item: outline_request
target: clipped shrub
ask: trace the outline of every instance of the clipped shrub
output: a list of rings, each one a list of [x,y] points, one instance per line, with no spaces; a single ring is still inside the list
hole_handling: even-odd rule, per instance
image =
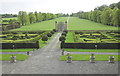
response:
[[[64,35],[66,38],[66,32],[64,32],[60,35]]]
[[[27,40],[28,39],[32,38],[30,36],[26,36]]]
[[[49,32],[52,34],[54,34],[54,31]]]
[[[66,30],[62,31],[67,33],[66,34],[69,32]]]
[[[62,35],[59,39],[59,41],[65,41],[66,40],[64,35]]]
[[[6,31],[8,30],[7,27],[7,26],[2,26],[2,28],[5,32]]]
[[[11,32],[9,31],[2,31],[2,34],[11,34]]]
[[[18,32],[13,31],[10,33],[14,34],[18,34]]]
[[[14,38],[10,38],[13,40],[17,40],[18,37],[12,37]]]
[[[50,37],[53,35],[51,33],[47,33],[47,36]]]
[[[54,32],[56,32],[56,29],[53,29]]]
[[[44,35],[43,37],[42,35],[42,42],[43,40],[45,44],[45,40],[46,42],[48,40],[48,36]]]

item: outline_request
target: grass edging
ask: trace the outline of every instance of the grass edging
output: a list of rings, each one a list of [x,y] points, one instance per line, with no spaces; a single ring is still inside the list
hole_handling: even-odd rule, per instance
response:
[[[92,55],[86,54],[82,55],[84,54],[73,54],[69,55],[72,56],[71,60],[72,58],[72,61],[89,61],[90,60],[90,56]],[[95,55],[95,61],[108,61],[109,60],[109,56],[114,56],[115,59],[113,60],[118,61],[119,60],[120,62],[120,59],[118,59],[118,56],[120,56],[120,55],[99,55]],[[65,62],[67,60],[67,56],[65,55],[61,56],[60,56],[59,60],[62,61],[64,60]]]
[[[120,52],[118,49],[64,49],[65,51],[72,52],[117,52],[115,53]]]
[[[16,55],[16,60],[22,61],[26,60],[29,56],[22,54],[14,54],[15,57]],[[9,61],[10,60],[10,56],[13,54],[0,54],[0,60],[5,61]]]

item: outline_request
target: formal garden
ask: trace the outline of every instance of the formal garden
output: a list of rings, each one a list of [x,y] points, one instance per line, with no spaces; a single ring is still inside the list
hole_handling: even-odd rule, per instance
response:
[[[17,54],[13,54],[15,57],[16,55],[16,60],[24,60],[28,58],[30,56],[25,54],[27,54],[27,52],[32,52],[38,49],[43,47],[55,34],[57,32],[54,30],[52,31],[2,31],[2,35],[0,35],[0,37],[2,40],[0,43],[2,43],[2,50],[0,50],[0,52],[1,52],[5,53],[4,52],[8,53],[9,54],[3,54],[1,55],[2,59],[0,59],[1,60],[10,60],[10,57],[12,54],[10,54],[7,52],[15,52],[19,54]],[[20,54],[18,53],[22,52],[24,54]]]
[[[63,51],[62,52],[62,56],[60,56],[60,60],[67,60],[67,55],[63,55],[66,54],[68,52],[72,58],[71,59],[71,60],[76,61],[89,61],[90,59],[91,54],[90,56],[90,54],[94,53],[95,55],[95,61],[107,61],[109,60],[109,56],[114,56],[115,60],[116,61],[120,61],[118,58],[119,54],[118,54],[120,51],[117,49],[119,49],[118,45],[119,47],[120,37],[119,39],[120,34],[119,31],[102,30],[96,31],[85,30],[83,31],[65,31],[62,33],[60,38],[59,39],[61,42],[60,46]]]

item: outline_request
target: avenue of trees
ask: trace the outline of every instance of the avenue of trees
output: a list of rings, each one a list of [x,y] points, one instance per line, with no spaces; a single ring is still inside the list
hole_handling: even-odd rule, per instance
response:
[[[110,6],[104,5],[103,5],[94,9],[94,11],[89,12],[85,12],[81,11],[75,14],[71,14],[71,16],[76,16],[83,19],[87,19],[95,22],[102,23],[106,25],[114,26],[119,27],[120,27],[120,2],[116,3],[115,3],[108,5]]]
[[[30,24],[43,21],[48,20],[54,19],[60,17],[61,15],[62,14],[58,14],[46,13],[41,13],[40,11],[38,14],[36,10],[33,14],[33,12],[29,12],[28,14],[24,11],[19,11],[18,16],[17,15],[18,20],[22,26],[27,25],[25,24]]]

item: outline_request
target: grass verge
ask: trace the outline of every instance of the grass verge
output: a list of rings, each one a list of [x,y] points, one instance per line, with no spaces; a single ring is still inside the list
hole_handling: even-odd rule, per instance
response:
[[[116,49],[64,49],[65,51],[72,52],[120,52],[120,50]]]
[[[0,50],[0,52],[22,52],[33,51],[33,49],[4,49]]]
[[[71,54],[72,58],[70,58],[74,61],[89,61],[90,60],[90,56],[92,55],[84,54],[85,55],[79,54]],[[120,56],[120,55],[95,55],[95,61],[108,61],[109,60],[109,56],[114,56],[116,62],[117,60],[118,62],[118,56]],[[62,56],[61,55],[59,60],[63,61],[61,60],[67,60],[67,56],[65,55]],[[120,62],[120,59],[119,60]]]
[[[24,61],[25,60],[29,57],[28,56],[23,54],[14,54],[15,57],[16,55],[16,60]],[[5,61],[11,60],[10,59],[11,54],[0,54],[0,60]]]

